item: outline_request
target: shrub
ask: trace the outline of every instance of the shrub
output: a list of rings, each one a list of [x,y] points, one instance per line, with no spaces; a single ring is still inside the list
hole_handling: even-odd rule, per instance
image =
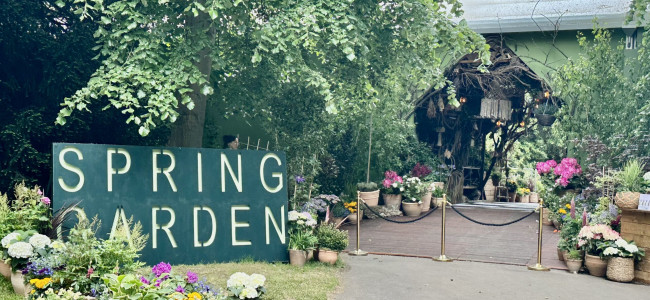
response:
[[[378,190],[378,186],[377,183],[373,182],[360,182],[358,183],[357,184],[357,189],[361,192],[370,192]]]
[[[341,251],[347,248],[348,244],[348,235],[347,231],[343,231],[336,228],[334,224],[323,224],[317,228],[317,232],[316,235],[318,239],[318,244],[321,249],[336,251]]]

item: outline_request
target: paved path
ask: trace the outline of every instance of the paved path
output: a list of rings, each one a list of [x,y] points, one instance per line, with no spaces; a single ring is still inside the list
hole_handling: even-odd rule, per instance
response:
[[[650,286],[628,283],[618,283],[584,274],[572,274],[562,270],[552,270],[548,272],[529,271],[526,267],[520,266],[460,261],[448,263],[436,262],[430,259],[392,256],[371,255],[363,257],[355,257],[342,254],[348,268],[343,275],[341,292],[329,298],[339,300],[372,299],[529,299],[588,299],[592,300],[603,299],[650,299]]]
[[[489,262],[522,266],[535,264],[537,259],[538,221],[538,214],[532,215],[520,222],[507,226],[499,227],[478,225],[463,218],[451,209],[447,207],[446,248],[446,256],[463,261]],[[413,256],[430,258],[439,256],[441,247],[441,208],[418,222],[407,224],[394,224],[381,219],[364,219],[361,223],[361,249],[373,253]],[[502,205],[496,203],[490,205],[502,208],[496,209],[485,206],[459,206],[458,210],[469,217],[486,223],[503,223],[523,217],[534,208],[536,204]],[[543,237],[542,264],[550,268],[567,270],[565,264],[557,259],[557,242],[560,234],[553,232],[554,227],[544,226]],[[356,249],[356,225],[345,225],[341,228],[348,230],[350,235],[350,250]],[[408,220],[413,218],[405,217],[393,217],[397,220]],[[509,206],[508,210],[502,207]]]

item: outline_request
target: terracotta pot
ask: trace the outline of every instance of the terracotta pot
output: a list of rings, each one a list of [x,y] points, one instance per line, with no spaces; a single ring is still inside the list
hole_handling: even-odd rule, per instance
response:
[[[522,195],[521,197],[520,195],[521,202],[524,203],[529,203],[530,201],[530,195]]]
[[[379,202],[379,190],[375,190],[377,191],[365,192],[360,192],[359,194],[361,199],[363,199],[368,206],[377,206]]]
[[[348,217],[348,221],[352,224],[357,224],[357,213],[355,212],[356,213],[351,213]],[[363,216],[364,210],[360,210],[360,215],[362,220],[363,218]]]
[[[338,252],[329,250],[325,250],[321,249],[319,250],[318,259],[319,261],[324,263],[335,264],[338,259]]]
[[[557,230],[560,230],[562,227],[562,223],[558,220],[552,220],[552,223]]]
[[[543,217],[542,221],[543,225],[549,226],[553,225],[553,224],[552,220],[549,219],[550,215],[550,212],[548,208],[544,207],[543,210]]]
[[[508,202],[517,202],[517,197],[518,195],[514,192],[509,192],[508,195]]]
[[[310,250],[306,250],[307,255],[306,260],[309,261],[313,259],[314,259],[314,254],[316,251],[316,249],[308,249]]]
[[[30,285],[25,283],[24,276],[23,278],[22,272],[12,272],[11,275],[11,282],[15,293],[22,296],[28,296],[29,292],[31,291],[31,287]]]
[[[289,256],[290,264],[296,266],[300,266],[300,267],[304,266],[304,265],[307,260],[307,255],[306,251],[302,250],[298,250],[290,249],[289,252]]]
[[[535,192],[531,192],[530,197],[530,203],[538,203],[539,201],[539,194]]]
[[[580,269],[582,265],[582,260],[580,259],[567,259],[566,261],[567,267],[569,272],[576,274]]]
[[[437,187],[441,189],[445,189],[444,188],[445,183],[443,182],[433,182],[432,184],[433,188]]]
[[[433,198],[432,205],[437,207],[441,207],[443,204],[444,198]]]
[[[421,204],[419,203],[402,202],[402,208],[406,216],[418,216],[421,214],[422,210],[421,208]]]
[[[431,202],[432,196],[431,192],[427,192],[422,198],[421,200],[422,202],[421,208],[422,212],[427,212],[431,207]]]
[[[607,265],[607,269],[606,274],[608,279],[619,282],[631,282],[634,278],[634,262],[633,258],[612,257],[608,259]]]
[[[0,259],[0,274],[7,278],[10,278],[11,276],[11,266],[8,264],[3,261],[5,260]]]
[[[624,209],[637,209],[639,204],[640,197],[640,193],[636,192],[617,192],[615,196],[615,203],[619,208]]]
[[[563,261],[564,261],[564,252],[566,252],[558,247],[557,250],[558,260]]]
[[[607,269],[607,261],[602,259],[598,256],[586,254],[585,257],[585,263],[584,261],[585,266],[588,270],[590,275],[594,276],[601,277],[605,276]]]
[[[400,194],[383,194],[383,200],[385,205],[388,206],[395,208],[399,208],[399,206],[402,200],[402,195]]]

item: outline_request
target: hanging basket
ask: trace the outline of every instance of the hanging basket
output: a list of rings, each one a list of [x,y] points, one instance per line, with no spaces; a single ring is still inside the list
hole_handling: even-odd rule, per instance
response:
[[[540,114],[539,113],[536,117],[538,121],[538,124],[542,126],[553,126],[551,125],[555,122],[556,118],[554,115]]]
[[[639,204],[640,198],[640,193],[636,192],[617,192],[615,196],[615,203],[619,208],[624,209],[637,209]]]

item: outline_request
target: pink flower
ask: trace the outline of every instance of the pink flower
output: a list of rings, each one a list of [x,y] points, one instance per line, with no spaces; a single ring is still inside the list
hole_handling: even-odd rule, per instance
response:
[[[47,197],[43,197],[39,200],[43,203],[47,205],[50,205],[51,204],[51,200]]]
[[[553,160],[547,160],[546,163],[548,165],[552,168],[555,168],[557,166],[557,162],[556,162]]]
[[[570,211],[570,215],[572,219],[575,219],[575,197],[571,199],[571,203],[570,204],[571,206]]]
[[[87,270],[87,274],[86,277],[89,278],[90,278],[90,276],[94,273],[94,269],[91,267]]]
[[[39,189],[38,188],[37,194],[40,196],[44,195],[43,194],[43,192]]]
[[[382,182],[382,186],[383,184],[384,188],[389,188],[391,185],[392,184],[390,180],[389,179],[385,179]]]
[[[401,176],[397,176],[396,181],[400,183],[403,183],[403,178]]]
[[[536,169],[539,175],[540,174],[544,174],[548,173],[551,169],[550,165],[548,163],[542,162],[538,162],[536,165]]]

